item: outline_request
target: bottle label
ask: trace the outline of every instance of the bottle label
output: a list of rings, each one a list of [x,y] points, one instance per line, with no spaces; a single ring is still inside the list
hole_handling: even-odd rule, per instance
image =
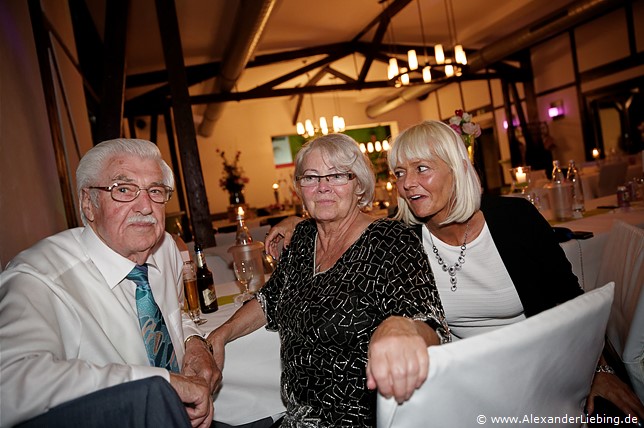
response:
[[[202,291],[205,306],[209,306],[214,302],[216,301],[216,297],[215,293],[213,293],[211,289],[207,288]]]

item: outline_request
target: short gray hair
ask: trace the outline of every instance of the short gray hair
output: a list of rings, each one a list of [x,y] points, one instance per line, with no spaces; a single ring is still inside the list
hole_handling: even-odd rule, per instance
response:
[[[452,172],[453,176],[453,185],[451,203],[448,216],[442,224],[447,224],[455,222],[463,222],[470,218],[480,208],[481,188],[479,177],[469,159],[466,147],[460,136],[449,126],[439,121],[430,120],[424,121],[405,130],[398,135],[388,155],[389,168],[393,172],[397,166],[405,162],[420,159],[431,160],[437,158],[446,163]],[[405,200],[398,196],[398,212],[395,218],[409,224],[418,224],[423,222],[413,214]]]
[[[304,144],[296,156],[295,165],[294,187],[301,198],[301,191],[300,187],[297,183],[297,177],[303,174],[303,162],[307,155],[314,150],[319,150],[326,163],[336,168],[340,172],[352,172],[356,177],[357,182],[356,193],[359,197],[358,207],[361,208],[371,207],[375,192],[375,176],[371,162],[361,151],[357,142],[352,138],[344,134],[335,133],[319,137]]]
[[[89,150],[81,159],[76,171],[76,183],[79,202],[82,201],[82,192],[86,187],[101,185],[108,185],[113,183],[97,183],[107,163],[117,156],[128,155],[141,159],[150,159],[156,161],[160,167],[163,175],[163,184],[174,189],[174,176],[171,169],[163,159],[160,151],[156,145],[150,141],[139,139],[125,139],[121,138],[101,142]],[[83,224],[87,225],[87,220],[83,212],[81,203],[80,213]],[[95,206],[97,206],[97,199],[93,197],[92,200]]]

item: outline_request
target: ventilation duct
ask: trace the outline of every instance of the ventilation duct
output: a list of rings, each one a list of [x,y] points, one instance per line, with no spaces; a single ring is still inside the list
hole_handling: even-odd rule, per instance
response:
[[[584,0],[564,8],[558,13],[559,17],[543,24],[537,23],[524,29],[517,31],[502,39],[468,56],[468,65],[469,72],[476,72],[509,56],[559,34],[579,24],[602,14],[625,3],[625,0]],[[373,118],[390,111],[409,101],[416,99],[437,89],[441,85],[435,84],[430,84],[412,87],[401,91],[397,96],[376,103],[367,107],[366,112],[368,117]]]
[[[240,4],[237,21],[233,26],[234,30],[231,42],[222,62],[221,73],[215,80],[213,93],[217,94],[230,92],[241,75],[254,52],[277,0],[242,0]],[[221,115],[225,103],[212,103],[207,105],[203,115],[203,119],[198,128],[198,133],[202,136],[207,137],[211,135],[216,122]]]

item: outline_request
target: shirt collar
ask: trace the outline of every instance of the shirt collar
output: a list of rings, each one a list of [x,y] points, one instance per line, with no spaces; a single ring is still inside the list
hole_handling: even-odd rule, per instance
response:
[[[134,267],[135,263],[117,253],[104,243],[96,234],[91,227],[85,227],[81,235],[81,241],[86,248],[90,258],[106,281],[108,285],[112,289],[122,281]],[[158,270],[157,264],[154,259],[154,254],[150,254],[146,263],[150,266]]]

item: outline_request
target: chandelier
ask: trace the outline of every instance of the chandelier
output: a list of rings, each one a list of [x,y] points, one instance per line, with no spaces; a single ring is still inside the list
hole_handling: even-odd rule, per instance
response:
[[[312,115],[313,119],[306,118],[304,122],[298,121],[296,127],[297,134],[307,138],[317,135],[327,135],[330,129],[335,132],[342,132],[345,128],[345,119],[340,115],[333,115],[331,127],[329,128],[327,120],[324,116],[319,117],[318,123],[314,122],[316,117],[314,101],[312,95],[310,95]],[[335,97],[334,99],[334,105],[335,103]]]
[[[384,139],[382,142],[378,141],[371,141],[367,143],[360,143],[359,146],[362,153],[371,153],[385,151],[389,151],[391,147],[388,140]],[[372,139],[375,140],[375,138]]]
[[[431,72],[432,68],[442,68],[445,76],[449,78],[455,75],[460,76],[462,73],[462,66],[467,65],[467,59],[465,51],[462,44],[458,43],[454,14],[451,0],[444,0],[449,37],[453,46],[454,58],[446,58],[442,43],[434,45],[434,53],[435,65],[430,65],[425,38],[420,2],[420,0],[417,0],[417,4],[424,57],[424,64],[421,69],[415,49],[407,50],[407,63],[409,70],[405,67],[399,67],[396,57],[389,58],[387,75],[389,80],[393,80],[396,87],[410,85],[410,80],[409,73],[414,72],[421,73],[424,84],[432,82],[432,76]],[[393,25],[390,25],[391,29],[391,37],[393,45]]]

